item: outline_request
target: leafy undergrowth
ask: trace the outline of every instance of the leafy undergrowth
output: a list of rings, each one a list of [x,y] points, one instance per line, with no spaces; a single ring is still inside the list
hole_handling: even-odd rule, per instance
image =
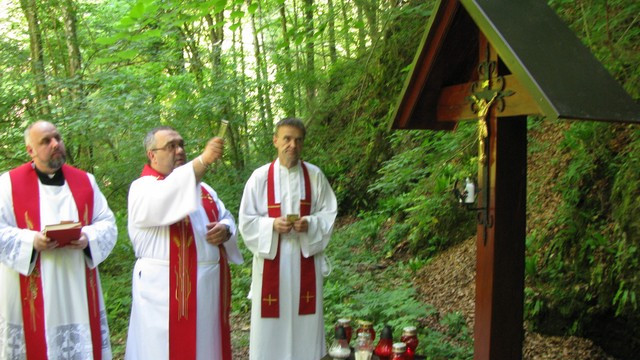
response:
[[[371,225],[367,220],[345,219],[340,220],[326,253],[332,269],[324,284],[324,304],[326,339],[329,344],[333,338],[333,326],[339,318],[351,318],[353,327],[357,327],[357,320],[368,320],[373,322],[377,335],[381,332],[383,326],[388,323],[393,329],[394,341],[399,341],[403,326],[416,326],[418,330],[419,345],[417,353],[427,356],[431,359],[472,359],[472,334],[460,312],[442,313],[431,305],[422,301],[415,285],[415,281],[419,270],[425,266],[426,261],[412,260],[405,261],[389,257],[387,252],[381,251],[382,245],[374,243],[368,230]],[[232,315],[233,328],[232,333],[234,360],[248,360],[249,314],[237,312]]]
[[[333,337],[333,326],[338,318],[349,317],[355,322],[360,319],[373,321],[378,334],[386,323],[393,327],[394,340],[398,342],[403,327],[411,325],[418,327],[419,346],[418,353],[433,359],[471,359],[473,355],[473,318],[475,290],[475,238],[471,238],[446,250],[429,260],[408,257],[404,259],[381,250],[385,245],[376,241],[368,219],[342,218],[326,252],[333,270],[325,280],[324,295],[325,327],[328,343]],[[128,244],[120,242],[102,271],[103,288],[108,302],[114,360],[123,359],[130,299],[130,269],[123,264],[134,261]],[[550,336],[527,332],[523,348],[523,360],[564,359],[613,360],[591,341],[582,338]],[[244,247],[245,264],[232,267],[233,283],[232,343],[234,360],[248,360],[250,322],[248,301],[246,296],[250,279],[251,258]]]
[[[328,344],[333,338],[333,326],[339,318],[351,318],[353,327],[357,327],[357,320],[368,320],[373,322],[377,335],[381,332],[383,326],[388,323],[393,329],[394,341],[399,341],[403,326],[416,326],[418,330],[419,345],[417,353],[425,355],[432,359],[472,359],[472,335],[460,312],[441,314],[432,306],[422,301],[415,286],[416,272],[425,265],[426,261],[408,260],[404,261],[388,257],[388,253],[381,250],[383,244],[377,244],[368,236],[372,233],[366,229],[372,225],[366,220],[340,219],[341,223],[336,230],[326,253],[331,266],[331,272],[324,282],[324,305],[326,337]],[[233,332],[234,360],[248,360],[249,315],[236,312],[233,316]],[[430,326],[435,322],[438,326]]]

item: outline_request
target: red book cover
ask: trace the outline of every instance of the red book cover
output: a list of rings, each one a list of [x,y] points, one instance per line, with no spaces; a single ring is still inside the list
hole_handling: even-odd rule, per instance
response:
[[[68,223],[62,223],[53,225],[49,225],[45,226],[44,233],[48,237],[53,241],[58,241],[58,247],[63,247],[69,244],[73,240],[78,240],[81,235],[81,230],[82,226],[80,222],[70,222]]]

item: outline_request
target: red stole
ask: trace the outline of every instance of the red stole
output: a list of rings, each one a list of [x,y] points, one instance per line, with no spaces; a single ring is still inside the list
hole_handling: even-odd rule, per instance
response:
[[[190,360],[196,358],[197,308],[197,252],[193,230],[188,215],[186,218],[170,226],[170,263],[169,334],[169,360]],[[223,360],[231,360],[231,346],[229,317],[231,300],[230,277],[230,272],[224,247],[220,244],[220,314],[222,349]],[[218,221],[219,211],[210,194],[201,185],[202,193],[202,204],[210,222]],[[153,176],[162,181],[165,177],[146,164],[140,176]]]
[[[223,360],[231,360],[232,350],[231,352],[230,321],[231,295],[231,274],[227,258],[227,254],[223,244],[218,245],[219,251],[220,277],[220,314],[222,357]],[[219,210],[212,197],[205,188],[201,186],[202,205],[210,222],[217,222],[219,217]]]
[[[278,240],[278,249],[273,260],[264,259],[261,299],[261,316],[264,318],[279,318],[279,301],[280,291],[279,287],[280,269],[280,237]],[[316,310],[316,281],[314,256],[305,258],[301,251],[300,258],[301,267],[300,272],[299,315],[315,314]],[[269,166],[267,186],[268,214],[269,217],[276,218],[281,216],[281,205],[275,202],[275,188],[274,173],[275,161]],[[301,199],[300,204],[300,215],[301,217],[310,215],[311,205],[311,187],[307,168],[301,160],[300,162],[303,172],[305,187],[305,199]]]
[[[40,257],[37,255],[34,271],[28,276],[20,275],[20,287],[26,348],[28,359],[47,359],[47,350],[44,319],[44,307],[40,269]],[[41,230],[40,217],[38,177],[30,161],[10,171],[13,204],[17,227],[37,231]],[[93,216],[93,189],[86,173],[68,165],[63,165],[62,170],[65,179],[72,193],[77,209],[79,220],[84,225],[90,224]],[[85,269],[90,328],[93,348],[93,359],[102,360],[102,344],[97,271],[86,266]]]

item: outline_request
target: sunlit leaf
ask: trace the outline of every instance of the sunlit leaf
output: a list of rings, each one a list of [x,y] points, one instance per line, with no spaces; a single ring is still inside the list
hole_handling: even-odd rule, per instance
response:
[[[244,12],[242,11],[236,10],[231,12],[230,17],[232,19],[242,18],[244,16]]]
[[[153,29],[151,30],[142,32],[131,37],[131,40],[136,41],[153,38],[157,38],[162,36],[162,31],[159,29]]]
[[[122,39],[126,37],[126,33],[118,33],[114,35],[109,37],[101,37],[96,39],[96,43],[103,45],[111,45]]]
[[[129,60],[132,59],[138,55],[138,50],[134,49],[127,49],[129,50],[125,50],[115,53],[114,55],[121,59]]]
[[[141,17],[145,12],[145,6],[143,2],[139,0],[132,8],[129,13],[129,16],[134,19]]]
[[[105,64],[109,63],[113,63],[121,61],[122,60],[116,57],[101,57],[94,60],[93,63],[97,65]]]

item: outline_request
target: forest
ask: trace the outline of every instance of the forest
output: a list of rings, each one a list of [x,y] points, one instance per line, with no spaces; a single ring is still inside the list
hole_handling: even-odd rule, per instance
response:
[[[477,173],[477,126],[467,121],[451,132],[390,130],[391,118],[436,0],[0,0],[0,174],[28,161],[23,132],[34,120],[50,120],[61,130],[68,152],[67,163],[93,173],[118,220],[118,244],[100,269],[115,359],[123,358],[131,301],[131,271],[135,259],[127,233],[127,195],[130,183],[138,177],[146,160],[143,145],[144,134],[155,126],[170,125],[183,135],[189,159],[198,155],[224,119],[229,121],[223,158],[205,178],[236,217],[244,185],[253,170],[276,157],[272,141],[274,123],[285,117],[301,117],[308,128],[302,157],[323,169],[338,198],[339,216],[328,252],[334,270],[325,280],[324,298],[327,339],[332,339],[334,322],[341,317],[373,320],[378,332],[385,323],[398,330],[407,325],[419,325],[419,352],[434,359],[472,359],[473,331],[458,312],[437,315],[441,326],[436,329],[426,325],[435,312],[431,304],[423,303],[413,284],[421,270],[440,253],[475,236],[475,215],[461,208],[450,192],[455,183]],[[548,120],[543,117],[528,118],[528,169],[524,327],[530,332],[588,338],[617,359],[633,359],[640,349],[640,125]],[[544,0],[637,103],[640,99],[640,2],[633,0]],[[233,282],[234,358],[242,359],[248,344],[249,285],[251,276],[251,253],[243,246],[244,264],[232,267]]]

